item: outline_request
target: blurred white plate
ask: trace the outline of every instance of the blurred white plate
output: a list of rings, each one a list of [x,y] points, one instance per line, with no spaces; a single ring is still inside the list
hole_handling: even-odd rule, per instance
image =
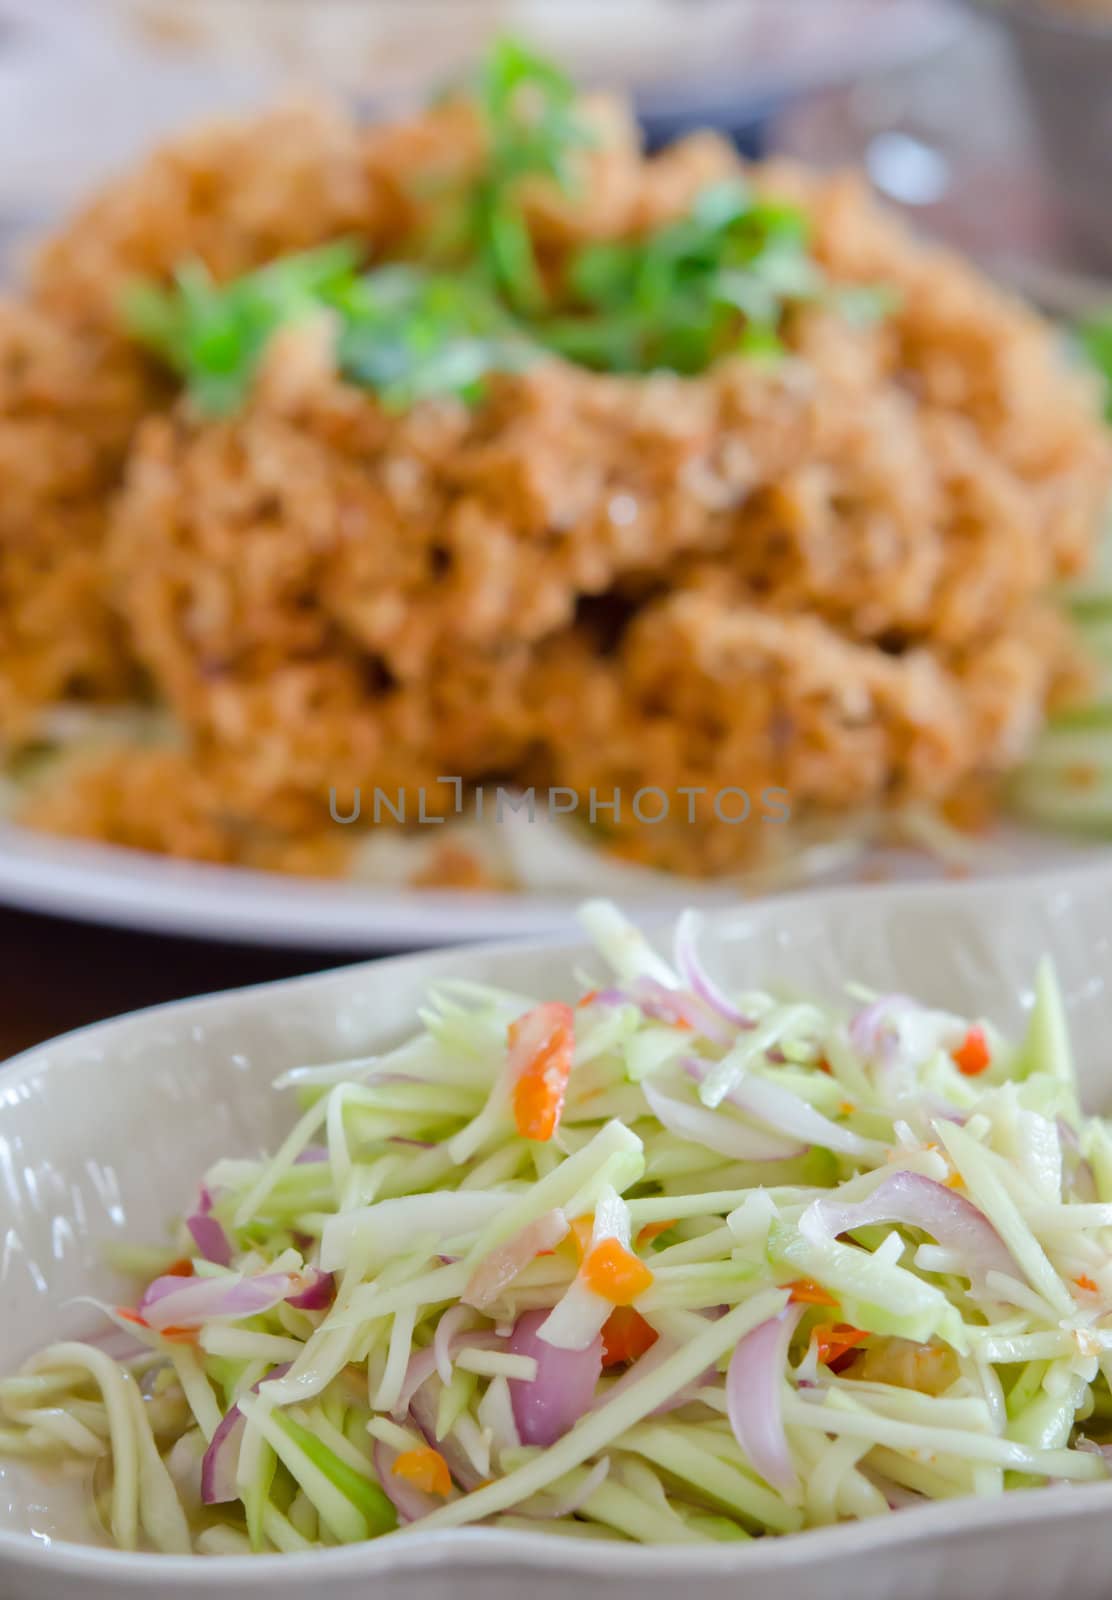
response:
[[[192,1193],[197,1177],[216,1157],[273,1147],[295,1113],[268,1085],[287,1066],[379,1049],[406,1035],[430,983],[450,974],[553,997],[573,993],[572,970],[583,949],[509,946],[413,957],[156,1008],[36,1047],[0,1072],[0,1370],[9,1370],[45,1340],[89,1331],[89,1312],[71,1297],[119,1290],[101,1260],[106,1239],[150,1240]],[[367,1545],[247,1559],[130,1555],[88,1547],[79,1484],[7,1466],[0,1468],[0,1592],[6,1600],[365,1600],[673,1600],[814,1600],[1106,1600],[1112,1557],[1112,1483],[1037,1489],[996,1499],[951,1501],[862,1523],[708,1549],[599,1544],[483,1529],[436,1534],[405,1533]],[[1062,981],[1086,1100],[1098,1107],[1112,1098],[1112,869],[1083,878],[1059,875],[1021,882],[841,892],[736,908],[709,918],[704,950],[711,967],[735,989],[770,981],[837,1000],[848,977],[1020,1029],[1038,957],[1050,951]]]
[[[249,112],[289,91],[317,87],[343,95],[372,117],[411,102],[465,71],[496,31],[519,33],[587,83],[630,86],[647,117],[669,124],[714,120],[744,126],[784,99],[824,84],[846,82],[936,53],[966,22],[940,0],[709,0],[0,0],[0,229],[33,231],[49,224],[151,145],[200,118]]]
[[[114,926],[264,946],[359,951],[391,951],[482,939],[567,934],[574,928],[574,905],[589,892],[619,896],[641,915],[668,914],[695,902],[709,907],[737,903],[739,888],[639,872],[582,850],[568,857],[538,825],[533,848],[546,851],[553,884],[566,868],[561,888],[501,893],[426,890],[333,879],[313,879],[196,863],[39,834],[0,823],[0,904]],[[999,831],[978,863],[978,877],[992,878],[1059,868],[1085,870],[1104,863],[1112,870],[1112,846],[1074,843],[1019,828]],[[942,877],[944,869],[917,852],[887,850],[823,875],[823,884]],[[529,824],[521,823],[517,850],[530,849]]]

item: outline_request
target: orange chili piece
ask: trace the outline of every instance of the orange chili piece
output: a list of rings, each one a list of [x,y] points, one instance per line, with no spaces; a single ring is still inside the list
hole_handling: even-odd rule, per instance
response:
[[[952,1058],[961,1073],[968,1076],[977,1076],[991,1065],[991,1057],[984,1031],[979,1027],[973,1026],[968,1031],[961,1045],[951,1052]]]
[[[617,1306],[607,1320],[602,1329],[603,1361],[604,1368],[635,1361],[657,1342],[658,1334],[633,1306]]]
[[[189,1258],[183,1257],[175,1261],[164,1269],[163,1276],[192,1277],[194,1272],[193,1263]]]
[[[616,1238],[611,1237],[603,1240],[590,1251],[582,1264],[580,1276],[588,1289],[617,1306],[628,1306],[654,1283],[654,1274],[635,1254],[623,1247]]]
[[[815,1327],[812,1333],[812,1339],[817,1346],[818,1360],[827,1366],[832,1367],[868,1337],[867,1331],[859,1329],[847,1324],[820,1324]]]
[[[1091,1293],[1095,1293],[1099,1292],[1099,1285],[1088,1275],[1083,1273],[1076,1276],[1073,1281],[1075,1285],[1083,1290]]]
[[[785,1286],[790,1290],[790,1302],[823,1306],[837,1306],[839,1302],[838,1298],[810,1279],[804,1278],[792,1282]]]
[[[548,1002],[537,1006],[509,1026],[508,1035],[511,1068],[516,1080],[513,1093],[514,1118],[521,1137],[543,1142],[550,1140],[559,1124],[572,1065],[574,1046],[574,1014],[570,1006],[559,1002]]]
[[[676,1225],[677,1218],[655,1222],[646,1223],[639,1231],[636,1237],[636,1241],[639,1246],[645,1246]]]
[[[453,1488],[450,1473],[443,1455],[429,1447],[400,1452],[393,1464],[392,1474],[400,1477],[424,1492],[447,1497]]]

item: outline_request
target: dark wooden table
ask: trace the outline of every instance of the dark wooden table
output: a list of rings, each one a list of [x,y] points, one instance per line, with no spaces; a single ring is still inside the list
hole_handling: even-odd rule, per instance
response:
[[[301,974],[360,959],[348,952],[270,950],[129,932],[0,909],[0,1061],[37,1042],[76,1027],[129,1010],[169,1000]]]

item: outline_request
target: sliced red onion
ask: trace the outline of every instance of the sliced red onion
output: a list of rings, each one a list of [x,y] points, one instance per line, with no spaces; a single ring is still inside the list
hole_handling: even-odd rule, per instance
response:
[[[239,1453],[246,1422],[237,1405],[233,1405],[224,1416],[213,1435],[202,1460],[201,1486],[201,1500],[206,1505],[221,1504],[237,1499],[239,1493],[236,1480]]]
[[[298,1309],[309,1310],[323,1309],[329,1306],[333,1298],[335,1287],[334,1274],[321,1271],[315,1267],[305,1269],[311,1280],[300,1293],[286,1297],[289,1305]]]
[[[728,1417],[737,1441],[755,1470],[774,1488],[784,1494],[791,1494],[797,1481],[782,1421],[782,1391],[790,1341],[803,1312],[803,1305],[788,1305],[776,1316],[760,1324],[737,1343],[727,1371],[726,1390]]]
[[[300,1288],[300,1279],[293,1274],[277,1273],[245,1278],[238,1275],[187,1279],[171,1276],[157,1278],[148,1287],[138,1305],[138,1312],[152,1328],[158,1330],[168,1327],[198,1327],[208,1320],[217,1317],[240,1318],[265,1312],[289,1297],[290,1293]]]
[[[479,1486],[482,1478],[466,1453],[450,1434],[443,1439],[436,1437],[436,1423],[440,1392],[439,1381],[425,1382],[413,1395],[409,1412],[410,1419],[431,1447],[437,1449],[444,1458],[453,1479],[466,1493]]]
[[[458,1304],[445,1311],[439,1320],[435,1331],[433,1343],[434,1367],[444,1386],[451,1382],[453,1354],[452,1338],[461,1331],[463,1324],[467,1322],[470,1314],[467,1306]]]
[[[910,1071],[932,1057],[937,1051],[958,1044],[967,1031],[967,1026],[961,1019],[925,1006],[905,995],[893,994],[878,998],[851,1019],[847,1030],[850,1043],[865,1060],[878,1066],[888,1080],[897,1080],[891,1087],[908,1094],[917,1088],[910,1076]]]
[[[70,1297],[65,1304],[69,1306],[87,1305],[111,1323],[113,1331],[126,1338],[139,1346],[140,1350],[132,1349],[126,1354],[115,1354],[110,1347],[115,1343],[111,1333],[107,1332],[102,1336],[82,1337],[79,1342],[96,1345],[111,1354],[114,1360],[123,1361],[141,1352],[160,1351],[162,1347],[159,1337],[150,1327],[127,1308],[114,1306],[99,1300],[95,1296],[82,1295]]]
[[[808,1144],[864,1160],[883,1161],[887,1147],[881,1142],[867,1139],[827,1118],[795,1093],[781,1085],[753,1075],[745,1076],[727,1092],[725,1099],[750,1117],[787,1136],[804,1140]],[[684,1071],[701,1083],[712,1069],[711,1063],[694,1058],[686,1058],[683,1063]]]
[[[240,1497],[236,1481],[239,1455],[246,1421],[237,1404],[233,1404],[221,1420],[203,1456],[201,1468],[201,1500],[206,1505],[227,1503]],[[280,1378],[289,1371],[289,1364],[283,1364],[274,1368],[261,1380],[252,1387],[251,1393],[257,1393],[262,1382]]]
[[[241,1280],[240,1275],[235,1276],[199,1279],[195,1278],[187,1279],[172,1274],[157,1277],[150,1282],[141,1298],[137,1309],[145,1315],[150,1305],[169,1295],[177,1292],[187,1285],[194,1287],[202,1283],[206,1285],[216,1283],[226,1287]]]
[[[807,1147],[788,1143],[783,1139],[745,1126],[729,1116],[670,1097],[654,1086],[651,1079],[644,1079],[641,1086],[652,1111],[662,1125],[676,1135],[732,1159],[742,1161],[775,1161],[788,1159],[804,1154]]]
[[[801,1216],[798,1231],[813,1243],[826,1242],[840,1234],[868,1225],[895,1222],[923,1230],[941,1245],[958,1253],[981,1277],[991,1271],[1019,1277],[1024,1276],[1007,1247],[988,1219],[968,1200],[946,1186],[919,1174],[900,1170],[885,1178],[864,1201],[842,1205],[831,1199],[814,1201]]]
[[[399,1454],[381,1441],[376,1441],[373,1452],[373,1462],[381,1487],[394,1506],[401,1521],[407,1523],[416,1521],[429,1514],[444,1503],[443,1499],[429,1495],[392,1471]]]
[[[631,998],[647,1018],[674,1026],[693,1027],[690,1000],[680,991],[669,987],[654,979],[640,978],[631,985],[629,993]]]
[[[633,1003],[629,995],[622,989],[615,987],[607,987],[593,992],[590,999],[589,1004],[610,1007],[622,1006]]]
[[[585,1350],[574,1351],[557,1348],[539,1338],[538,1333],[549,1312],[542,1309],[524,1313],[516,1323],[509,1345],[513,1353],[533,1357],[537,1363],[537,1374],[534,1380],[510,1379],[509,1386],[515,1421],[523,1444],[547,1447],[563,1436],[585,1412],[591,1409],[602,1368],[602,1339],[597,1337]]]
[[[680,990],[672,989],[655,979],[642,977],[633,984],[629,992],[630,997],[646,1017],[673,1026],[689,1028],[724,1046],[732,1045],[735,1031],[722,1025],[721,1020],[701,1000]]]
[[[709,976],[698,955],[697,945],[698,913],[690,909],[683,912],[677,922],[674,944],[675,963],[686,985],[708,1006],[736,1028],[747,1029],[756,1025],[725,994]]]
[[[418,1391],[439,1369],[435,1339],[434,1344],[416,1351],[411,1356],[393,1412],[394,1417],[404,1417]],[[447,1354],[451,1360],[464,1349],[504,1349],[504,1342],[492,1331],[471,1331],[466,1333],[457,1333],[447,1341]]]
[[[437,1370],[436,1352],[431,1345],[413,1353],[410,1357],[393,1412],[394,1418],[400,1418],[407,1413],[414,1398],[420,1388]]]
[[[515,1277],[543,1251],[554,1249],[566,1236],[569,1230],[569,1222],[562,1210],[554,1209],[532,1222],[480,1261],[460,1298],[465,1304],[481,1309],[493,1302]]]
[[[196,1210],[186,1218],[186,1226],[202,1256],[215,1264],[225,1267],[230,1266],[233,1256],[232,1243],[220,1222],[212,1216],[213,1198],[209,1188],[202,1186]]]
[[[325,1163],[329,1160],[329,1152],[326,1146],[319,1144],[309,1144],[295,1158],[293,1165]]]
[[[722,1027],[714,1008],[703,996],[672,988],[657,979],[645,977],[635,980],[627,989],[612,987],[597,990],[591,996],[589,1004],[610,1007],[633,1005],[648,1019],[697,1031],[723,1045],[732,1044],[734,1033]]]
[[[233,1256],[232,1245],[223,1227],[215,1217],[195,1213],[186,1218],[186,1225],[201,1256],[215,1264],[225,1267],[230,1266]]]
[[[898,1017],[901,1012],[921,1009],[918,1002],[900,992],[879,997],[850,1019],[847,1032],[851,1043],[856,1051],[867,1060],[876,1061],[885,1066],[892,1065],[900,1054],[901,1046]]]

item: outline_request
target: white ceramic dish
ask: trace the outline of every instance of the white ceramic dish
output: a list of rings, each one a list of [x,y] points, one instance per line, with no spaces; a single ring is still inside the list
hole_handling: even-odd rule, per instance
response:
[[[509,893],[418,890],[381,883],[304,878],[182,861],[136,851],[48,836],[0,821],[0,904],[92,922],[219,941],[329,950],[390,951],[484,939],[575,935],[574,909],[578,899],[593,893],[609,894],[646,916],[672,914],[692,903],[719,907],[736,899],[735,891],[713,883],[685,881],[639,870],[578,849],[572,859],[545,834],[545,842],[529,837],[530,823],[517,822],[519,850],[546,850],[549,888]],[[977,871],[986,876],[1112,863],[1109,845],[1086,845],[1024,827],[1001,830]],[[830,882],[883,877],[900,881],[939,874],[942,869],[909,852],[888,851],[831,876]]]
[[[430,982],[448,971],[553,995],[568,991],[576,947],[502,945],[428,954],[167,1006],[90,1028],[30,1051],[0,1071],[0,1363],[7,1370],[47,1338],[89,1330],[89,1311],[69,1303],[76,1294],[107,1291],[97,1247],[109,1237],[158,1238],[161,1220],[182,1209],[201,1170],[220,1153],[252,1153],[284,1131],[292,1111],[267,1085],[285,1067],[390,1041],[411,1027],[415,1006]],[[0,1468],[0,1597],[12,1600],[303,1600],[510,1600],[671,1600],[682,1590],[692,1600],[813,1600],[1095,1600],[1105,1596],[1112,1559],[1112,1484],[1017,1493],[997,1502],[951,1502],[869,1523],[702,1551],[597,1544],[480,1530],[423,1537],[410,1531],[373,1544],[305,1556],[213,1559],[130,1556],[64,1541],[87,1537],[77,1492],[12,1468]],[[1005,882],[828,892],[718,912],[709,920],[705,954],[721,976],[747,986],[769,979],[835,996],[848,976],[1019,1025],[1036,959],[1049,949],[1059,965],[1089,1104],[1112,1102],[1112,870]]]

